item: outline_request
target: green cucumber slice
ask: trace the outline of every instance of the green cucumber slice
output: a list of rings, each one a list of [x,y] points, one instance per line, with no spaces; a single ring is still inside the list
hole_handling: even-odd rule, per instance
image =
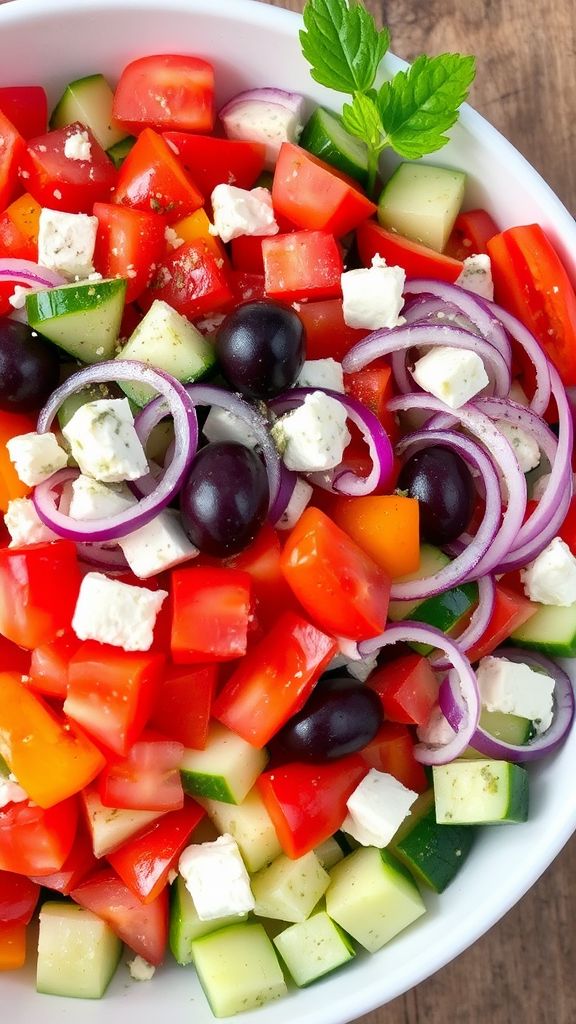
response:
[[[305,126],[299,141],[299,145],[314,155],[355,179],[365,188],[368,181],[368,148],[360,139],[348,134],[338,116],[318,106],[315,110]]]
[[[240,915],[236,914],[208,921],[200,921],[194,903],[182,876],[179,874],[171,889],[171,896],[169,938],[170,950],[179,965],[186,965],[193,962],[193,953],[192,944],[194,940],[221,928],[247,919],[247,913]]]
[[[108,156],[112,161],[116,169],[119,169],[136,142],[136,138],[132,136],[127,136],[127,137],[118,142],[106,150]]]
[[[568,657],[576,657],[576,604],[564,607],[541,605],[537,605],[537,611],[528,621],[516,629],[511,638],[512,643],[524,647],[541,651],[547,654]]]
[[[293,860],[282,854],[272,863],[252,876],[251,886],[255,901],[254,912],[256,916],[296,923],[306,920],[310,915],[330,884],[330,877],[321,865],[313,851],[301,857]]]
[[[231,1015],[261,1006],[286,994],[287,989],[283,974],[273,945],[261,924],[249,923],[229,926],[192,941],[192,953],[199,980],[215,1016],[220,1017]]]
[[[40,921],[36,983],[37,991],[41,993],[71,997],[98,999],[102,997],[117,968],[122,952],[122,943],[106,923],[90,911],[75,904],[60,902],[45,902],[39,916]]]
[[[466,174],[462,171],[419,163],[401,163],[388,181],[381,194],[378,209],[378,222],[385,228],[440,252],[444,251],[463,200],[466,180]]]
[[[231,804],[216,800],[198,798],[220,834],[228,833],[235,839],[247,868],[250,873],[256,872],[273,861],[281,854],[282,850],[274,825],[257,790],[253,788],[239,804]]]
[[[266,765],[268,758],[267,752],[253,747],[238,735],[217,722],[212,722],[209,728],[205,750],[186,750],[180,767],[182,781],[184,789],[189,795],[203,797],[239,805],[245,798]]]
[[[333,866],[341,861],[349,850],[348,848],[344,849],[340,844],[335,836],[331,836],[321,844],[313,850],[324,870],[329,871]]]
[[[305,986],[339,967],[350,960],[355,956],[355,950],[344,932],[328,915],[325,911],[319,911],[304,922],[293,925],[276,936],[273,941],[293,979],[299,987]]]
[[[466,826],[437,824],[435,815],[434,794],[432,790],[420,795],[412,807],[410,813],[390,843],[389,849],[408,869],[416,881],[421,883],[440,894],[453,879],[465,861],[474,840],[474,829]]]
[[[74,357],[86,363],[97,363],[114,357],[123,313],[126,289],[126,279],[107,279],[98,281],[74,283],[29,293],[26,298],[26,309],[30,326]]]
[[[54,109],[50,119],[50,128],[54,129],[64,127],[77,121],[89,128],[101,147],[106,150],[124,140],[127,133],[120,125],[114,122],[112,114],[114,92],[102,74],[94,74],[71,82],[66,88],[62,96]]]
[[[528,816],[528,774],[524,768],[506,761],[481,759],[456,761],[449,764],[433,767],[433,775],[437,824],[442,825],[454,825],[514,823],[526,821]]]
[[[398,582],[408,582],[422,579],[432,576],[451,562],[449,556],[435,546],[428,544],[422,544],[420,552],[420,563],[418,569],[411,573],[399,578]],[[391,601],[388,610],[388,618],[394,622],[412,618],[412,612],[423,602],[417,601]]]

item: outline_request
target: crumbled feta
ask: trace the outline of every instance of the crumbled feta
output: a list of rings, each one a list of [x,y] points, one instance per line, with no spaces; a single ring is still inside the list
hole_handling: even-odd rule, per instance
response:
[[[260,236],[268,236],[276,234],[279,229],[274,216],[271,194],[268,189],[258,188],[247,190],[224,184],[220,184],[213,190],[211,198],[215,225],[210,230],[226,242],[243,235]]]
[[[66,138],[64,148],[64,154],[67,159],[78,161],[91,161],[91,143],[87,131],[83,131],[78,131]]]
[[[12,774],[7,779],[0,777],[0,810],[11,803],[20,803],[28,800],[28,795],[24,789],[18,783]]]
[[[251,429],[246,422],[227,410],[212,405],[205,421],[202,431],[205,437],[211,442],[220,442],[229,441],[242,444],[253,449],[260,443],[258,437]]]
[[[176,249],[184,244],[184,239],[180,238],[174,228],[169,226],[165,228],[164,235],[165,239],[167,243],[171,249]]]
[[[271,433],[287,467],[297,472],[321,472],[336,467],[341,463],[344,451],[351,439],[346,423],[347,414],[343,405],[337,400],[320,391],[316,391],[306,397],[303,403],[293,411],[281,417],[271,429]]]
[[[10,500],[4,517],[4,521],[11,538],[10,547],[19,547],[59,539],[57,535],[40,520],[33,501],[27,497]]]
[[[19,479],[28,486],[34,486],[42,482],[67,465],[68,457],[65,451],[60,447],[54,434],[50,432],[39,434],[35,432],[31,432],[8,439],[6,446],[10,459],[14,465]]]
[[[146,579],[197,556],[199,552],[189,540],[182,527],[178,513],[174,510],[164,510],[150,522],[127,536],[118,539],[118,543],[134,575],[142,579]]]
[[[497,420],[496,425],[500,431],[506,438],[512,447],[520,468],[523,473],[527,473],[539,465],[541,457],[539,446],[533,436],[523,429],[506,420]]]
[[[555,684],[553,678],[540,672],[536,672],[527,665],[510,661],[504,658],[488,656],[481,659],[477,672],[478,684],[483,705],[487,710],[516,715],[532,721],[538,733],[544,733],[552,723],[553,715],[553,695]]]
[[[295,109],[289,109],[276,103],[275,97],[271,95],[268,103],[264,97],[257,102],[250,98],[244,102],[240,100],[236,102],[232,111],[226,113],[223,119],[224,130],[228,138],[264,143],[266,150],[265,157],[267,169],[274,169],[283,142],[297,142],[302,130],[304,101],[304,97]]]
[[[13,294],[8,297],[8,300],[13,309],[17,310],[24,309],[26,304],[26,296],[45,289],[37,288],[24,287],[19,285],[15,285]]]
[[[130,651],[148,651],[152,644],[154,627],[158,613],[168,594],[162,590],[152,591],[142,587],[129,585],[96,572],[92,572],[83,577],[72,622],[73,629],[80,640],[94,640]]]
[[[137,504],[137,499],[125,485],[109,485],[101,483],[89,476],[81,474],[71,483],[71,497],[68,515],[72,518],[79,521],[87,521],[115,516],[122,513]]]
[[[427,723],[418,727],[417,732],[418,737],[421,742],[431,746],[445,746],[454,738],[456,734],[440,708],[437,704],[433,709]]]
[[[408,814],[418,794],[407,788],[393,776],[371,768],[368,773],[356,788],[347,801],[348,813],[341,828],[364,846],[374,846],[380,848],[387,846]]]
[[[358,269],[345,272],[340,276],[343,296],[343,314],[345,323],[350,327],[372,330],[395,327],[404,323],[404,318],[399,315],[404,303],[403,294],[405,283],[405,271],[399,266],[387,266],[385,260],[376,254],[370,268]]]
[[[286,507],[279,520],[275,525],[277,530],[290,530],[298,521],[311,500],[313,493],[313,488],[308,482],[300,478],[297,478],[292,494]]]
[[[576,559],[567,544],[558,536],[520,573],[525,592],[529,599],[538,603],[562,607],[569,606],[576,602]]]
[[[295,383],[295,387],[307,387],[331,390],[344,393],[344,383],[342,365],[331,357],[321,359],[305,361],[298,377]]]
[[[346,669],[348,673],[361,682],[365,682],[377,667],[377,656],[372,657],[364,657],[359,660],[351,659],[346,659]]]
[[[105,483],[111,483],[137,479],[149,472],[145,453],[134,428],[134,422],[128,399],[105,399],[89,402],[81,406],[61,431],[71,447],[71,451],[83,474]]]
[[[205,921],[236,914],[241,915],[254,909],[255,901],[250,888],[250,880],[240,853],[238,845],[231,835],[224,833],[214,841],[188,846],[180,856],[179,869],[194,903],[199,919]]]
[[[417,361],[412,372],[414,378],[420,387],[442,401],[453,409],[459,408],[481,391],[490,383],[481,358],[473,351],[445,346],[441,346],[432,349]]]
[[[98,218],[81,213],[75,214],[44,208],[40,212],[38,242],[38,261],[40,265],[47,267],[73,280],[74,278],[85,279],[94,272],[93,260],[98,224]]]
[[[456,280],[455,284],[488,300],[493,301],[494,297],[494,288],[491,269],[490,257],[485,254],[475,254],[465,258],[462,271]]]
[[[156,968],[151,964],[139,955],[137,955],[132,961],[128,961],[128,966],[131,978],[136,981],[147,981],[151,980],[155,973]]]

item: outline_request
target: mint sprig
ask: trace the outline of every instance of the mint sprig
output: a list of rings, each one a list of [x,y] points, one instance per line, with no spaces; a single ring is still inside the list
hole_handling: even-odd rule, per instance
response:
[[[379,154],[389,146],[405,159],[416,159],[440,149],[448,142],[447,132],[457,120],[460,106],[466,99],[475,75],[474,57],[449,52],[435,57],[420,56],[407,71],[401,71],[375,91],[374,85],[380,63],[389,46],[389,33],[387,29],[378,30],[372,17],[365,8],[351,0],[307,0],[303,15],[305,28],[299,33],[303,54],[310,64],[312,77],[320,84],[352,96],[352,102],[344,104],[342,115],[346,130],[364,141],[368,149],[369,191],[373,193],[377,172]]]

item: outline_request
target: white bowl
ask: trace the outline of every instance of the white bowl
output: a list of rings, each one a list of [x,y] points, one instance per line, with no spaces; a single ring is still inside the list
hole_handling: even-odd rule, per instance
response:
[[[298,16],[248,0],[50,0],[19,0],[0,7],[0,84],[45,83],[54,101],[66,82],[93,72],[103,72],[113,80],[126,63],[136,57],[157,52],[187,52],[206,57],[216,65],[219,100],[223,101],[244,87],[271,85],[304,92],[330,106],[336,98],[313,83],[298,48]],[[246,1024],[342,1024],[392,999],[429,976],[473,943],[516,903],[553,860],[576,827],[576,788],[572,779],[576,759],[576,729],[554,759],[531,768],[531,821],[518,826],[484,828],[459,877],[441,897],[425,896],[429,913],[374,956],[362,955],[340,971],[305,990],[292,990],[287,998],[239,1017]],[[538,221],[552,237],[576,278],[576,227],[569,213],[523,157],[480,116],[466,107],[449,145],[432,160],[463,169],[469,173],[468,206],[485,205],[502,227]],[[208,1024],[214,1020],[192,970],[167,965],[149,984],[131,983],[123,965],[102,1002],[78,1002],[35,994],[32,970],[1,976],[0,999],[16,1024],[55,1024],[73,1019],[123,1024],[127,1015],[143,1024],[152,1024],[164,1015],[172,1020]],[[389,66],[395,70],[400,63],[390,57]]]

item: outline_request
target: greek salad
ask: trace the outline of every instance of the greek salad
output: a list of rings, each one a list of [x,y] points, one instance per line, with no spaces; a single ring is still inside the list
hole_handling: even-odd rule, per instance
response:
[[[364,950],[376,952],[425,913],[422,888],[441,893],[463,866],[478,825],[519,825],[529,817],[530,762],[554,752],[567,736],[574,713],[573,685],[554,657],[576,657],[576,500],[572,495],[573,425],[568,389],[576,385],[576,297],[553,245],[538,224],[500,230],[487,211],[467,209],[465,174],[418,158],[441,147],[474,75],[470,57],[421,58],[376,93],[372,83],[388,41],[360,7],[334,2],[340,37],[361,27],[368,47],[339,70],[324,65],[314,0],[306,9],[302,45],[316,80],[353,96],[340,115],[273,87],[244,91],[215,111],[213,67],[203,58],[183,54],[141,56],[122,69],[115,87],[98,72],[68,84],[50,114],[42,85],[0,87],[0,686],[0,971],[24,965],[28,926],[39,906],[37,989],[45,994],[102,998],[127,946],[132,977],[145,982],[168,957],[194,970],[216,1017],[254,1008],[328,974]],[[443,108],[417,124],[405,111],[411,76],[445,82]],[[385,176],[377,158],[386,145],[401,158]]]

